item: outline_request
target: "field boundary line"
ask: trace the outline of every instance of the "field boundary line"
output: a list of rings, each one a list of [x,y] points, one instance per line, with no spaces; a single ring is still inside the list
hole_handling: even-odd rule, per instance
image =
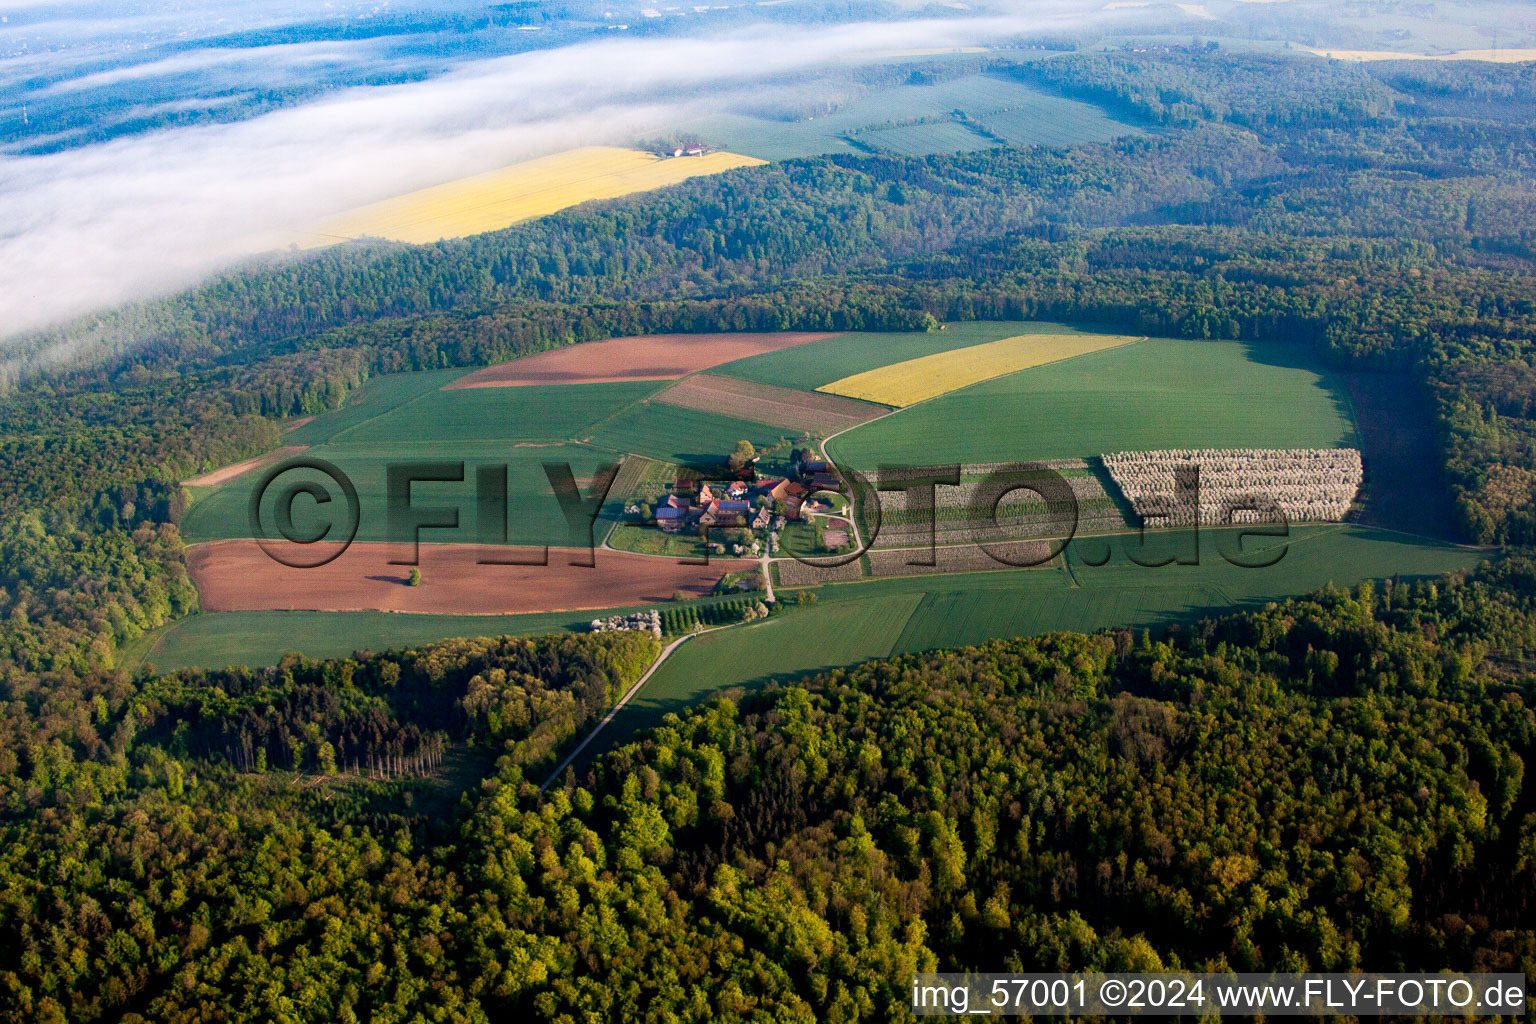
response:
[[[1111,335],[1097,335],[1103,337],[1122,337],[1131,339],[1118,344],[1062,356],[977,380],[907,404],[895,406],[893,412],[915,407],[937,399],[960,393],[979,385],[1002,379],[1037,368],[1053,365],[1088,355],[1124,349],[1149,340],[1151,336]],[[992,342],[985,342],[901,361],[864,372],[869,373],[941,355],[951,355],[976,348],[1042,335],[1019,334]],[[831,394],[879,405],[891,404],[868,398],[821,390],[839,382],[834,381],[815,389],[819,393]],[[1079,334],[1088,334],[1091,332],[1073,332]],[[855,378],[863,374],[849,375]],[[847,377],[838,380],[851,379]]]
[[[637,407],[648,403],[659,395],[675,385],[678,381],[660,381],[661,386],[641,397],[622,405],[608,414],[585,425],[581,429],[586,437],[574,437],[570,439],[576,443],[591,444],[590,439],[600,427]],[[639,453],[620,452],[627,456]],[[561,385],[542,385],[547,387]],[[600,448],[605,446],[591,445]]]
[[[381,417],[406,408],[445,388],[451,383],[475,371],[476,368],[467,367],[455,368],[465,371],[456,375],[448,383],[438,388],[430,388],[397,405],[388,408],[348,426],[337,432],[314,447],[321,447],[334,444],[345,435]],[[433,372],[431,371],[404,371],[408,372]],[[335,411],[345,408],[345,403]]]
[[[829,446],[833,440],[843,435],[878,422],[907,410],[918,408],[928,403],[960,393],[972,388],[1044,366],[1051,365],[1094,353],[1082,353],[1077,356],[1070,356],[1047,363],[1041,364],[973,383],[911,404],[894,408],[885,413],[827,436],[819,443],[824,460],[837,464],[830,454]],[[862,547],[856,512],[850,508],[849,519],[853,529],[855,545]],[[1150,340],[1150,336],[1140,336],[1134,340],[1112,348],[1097,351],[1120,351]]]

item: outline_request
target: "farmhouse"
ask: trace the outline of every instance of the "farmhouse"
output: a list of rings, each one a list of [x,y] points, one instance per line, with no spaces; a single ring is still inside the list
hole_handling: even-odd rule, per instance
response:
[[[775,502],[782,502],[786,509],[786,517],[792,520],[800,519],[800,509],[805,497],[809,492],[808,488],[792,480],[786,479],[781,481],[770,491],[770,495]]]
[[[673,533],[679,533],[687,521],[689,511],[686,506],[680,507],[669,506],[656,509],[654,516],[656,523],[664,532]]]

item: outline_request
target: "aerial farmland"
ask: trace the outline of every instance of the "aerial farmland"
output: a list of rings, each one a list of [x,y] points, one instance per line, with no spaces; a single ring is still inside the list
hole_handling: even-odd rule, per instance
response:
[[[708,570],[678,567],[707,552],[694,540],[666,535],[636,520],[632,510],[666,496],[681,463],[722,456],[741,440],[779,460],[795,447],[825,448],[835,462],[874,474],[882,464],[961,464],[960,487],[938,487],[933,532],[938,556],[928,565],[926,518],[905,509],[900,493],[887,494],[878,532],[860,515],[869,553],[824,569],[773,550],[766,562],[781,597],[804,589],[831,599],[905,581],[901,594],[984,594],[1028,608],[1073,607],[1068,620],[1084,628],[1126,616],[1165,623],[1206,605],[1187,601],[1185,581],[1125,573],[1087,566],[1078,550],[1100,536],[1117,552],[1136,523],[1135,496],[1114,484],[1114,452],[1183,447],[1351,450],[1358,436],[1342,387],[1323,368],[1267,348],[1236,342],[1141,339],[1044,323],[979,322],[928,332],[685,335],[584,342],[474,372],[448,371],[380,377],[346,407],[290,432],[290,449],[325,458],[353,473],[373,506],[383,502],[382,460],[387,450],[507,461],[513,514],[506,537],[512,545],[561,545],[569,536],[541,467],[552,459],[568,461],[581,482],[610,465],[622,468],[597,525],[598,559],[618,578],[576,569],[496,583],[496,566],[465,573],[458,550],[477,541],[471,522],[423,535],[424,588],[403,588],[373,547],[388,539],[381,517],[364,512],[358,552],[319,571],[335,574],[330,595],[295,601],[291,586],[274,577],[270,589],[231,586],[261,568],[238,542],[254,468],[203,488],[184,526],[194,546],[193,573],[208,590],[209,619],[258,644],[260,615],[312,615],[342,631],[373,628],[367,608],[437,616],[447,636],[462,630],[444,611],[493,616],[502,624],[543,623],[562,610],[617,612],[690,592],[697,601],[718,581],[760,564],[716,558]],[[1297,528],[1321,562],[1293,553],[1275,568],[1194,581],[1197,592],[1279,595],[1315,586],[1335,545],[1351,575],[1411,552],[1425,570],[1467,563],[1458,549],[1351,526]],[[986,516],[971,508],[980,483],[1005,464],[1034,460],[1071,485],[1080,539],[1052,557],[1059,520],[1028,490],[1014,491]],[[168,665],[227,656],[204,649],[201,626],[167,633],[145,656]],[[1011,540],[1020,569],[988,556],[979,546],[1001,528]],[[986,617],[951,620],[967,642],[987,634]],[[459,484],[420,485],[423,500],[450,500]],[[796,611],[773,631],[790,633],[823,617]],[[941,618],[910,627],[936,645],[944,641]],[[1178,531],[1149,544],[1177,546]],[[1026,628],[1010,615],[997,630]],[[471,576],[480,581],[468,589],[448,585]]]

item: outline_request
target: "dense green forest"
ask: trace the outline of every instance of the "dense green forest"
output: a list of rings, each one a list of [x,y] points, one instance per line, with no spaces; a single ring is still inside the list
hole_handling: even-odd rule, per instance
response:
[[[1016,640],[879,662],[702,706],[539,794],[554,754],[655,657],[656,642],[639,634],[442,643],[414,652],[160,677],[106,672],[75,678],[40,718],[8,705],[0,764],[0,1019],[13,1020],[888,1020],[902,1017],[912,971],[930,969],[1536,970],[1536,806],[1523,775],[1536,750],[1536,563],[1513,558],[1468,576],[1323,593],[1151,639],[1124,631]]]
[[[0,415],[0,935],[0,1016],[7,1020],[422,1019],[889,1019],[915,967],[1535,968],[1536,809],[1522,779],[1531,751],[1536,572],[1518,548],[1536,544],[1536,134],[1528,112],[1531,66],[1358,64],[1177,51],[1073,56],[988,70],[1105,105],[1154,133],[1107,145],[910,158],[843,156],[755,167],[436,246],[357,245],[258,261],[194,290],[40,333],[13,345]],[[1159,637],[1058,636],[878,663],[700,709],[539,797],[531,785],[655,656],[654,644],[622,636],[450,642],[411,652],[167,676],[116,668],[123,646],[196,608],[177,525],[186,503],[179,479],[278,446],[284,419],[335,407],[374,374],[483,363],[621,333],[759,329],[914,329],[980,318],[1065,320],[1162,335],[1280,340],[1323,353],[1338,368],[1407,371],[1432,412],[1465,537],[1506,549],[1473,578],[1333,592]]]

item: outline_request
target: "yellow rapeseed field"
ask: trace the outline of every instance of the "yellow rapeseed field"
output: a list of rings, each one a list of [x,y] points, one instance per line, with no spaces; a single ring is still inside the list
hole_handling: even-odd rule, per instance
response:
[[[607,199],[658,188],[692,178],[765,162],[755,158],[721,151],[695,157],[662,158],[648,152],[611,147],[589,147],[552,155],[398,196],[350,212],[325,225],[304,242],[311,247],[368,236],[420,244],[497,229],[593,200]]]
[[[816,390],[897,407],[915,404],[982,381],[1083,354],[1128,344],[1141,339],[1129,336],[1075,333],[1071,334],[1027,334],[904,361],[839,379]]]

